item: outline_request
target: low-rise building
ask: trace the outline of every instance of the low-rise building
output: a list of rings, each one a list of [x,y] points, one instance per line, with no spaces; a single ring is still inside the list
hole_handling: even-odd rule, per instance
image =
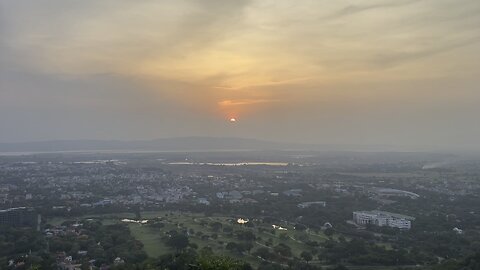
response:
[[[306,202],[300,203],[296,206],[299,208],[307,208],[315,205],[319,206],[326,207],[326,202],[324,201],[314,201],[312,202]]]
[[[361,225],[365,225],[370,224],[382,227],[382,226],[386,226],[396,228],[408,230],[411,228],[411,222],[416,219],[414,217],[383,211],[373,210],[375,211],[357,211],[353,212],[353,219],[356,224]]]
[[[208,198],[199,198],[197,201],[198,204],[209,205],[210,205],[210,202],[206,199]]]

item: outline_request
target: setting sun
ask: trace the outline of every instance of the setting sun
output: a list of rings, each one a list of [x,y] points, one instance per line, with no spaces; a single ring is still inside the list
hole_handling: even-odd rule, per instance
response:
[[[0,0],[0,269],[249,269],[253,270],[272,269],[341,269],[480,270],[480,41],[480,0],[181,0],[175,1],[103,0]]]

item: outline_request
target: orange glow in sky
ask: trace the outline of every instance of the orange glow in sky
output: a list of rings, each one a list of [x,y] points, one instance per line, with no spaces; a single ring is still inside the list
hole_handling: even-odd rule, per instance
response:
[[[415,151],[419,145],[450,147],[454,141],[469,151],[472,145],[480,148],[480,126],[478,122],[480,94],[480,30],[480,0],[437,1],[433,0],[294,1],[290,0],[199,1],[195,0],[165,1],[75,1],[74,8],[69,1],[55,0],[0,1],[0,79],[0,142],[35,141],[78,138],[135,140],[191,136],[240,137],[315,144],[409,146]],[[88,123],[89,129],[84,128],[78,123]]]

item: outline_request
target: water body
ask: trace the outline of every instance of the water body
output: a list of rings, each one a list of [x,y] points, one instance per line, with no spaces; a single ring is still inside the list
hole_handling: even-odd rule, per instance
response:
[[[289,164],[290,163],[280,162],[248,162],[228,163],[212,163],[208,162],[204,163],[190,162],[172,162],[167,164],[172,165],[200,165],[221,166],[288,166]]]

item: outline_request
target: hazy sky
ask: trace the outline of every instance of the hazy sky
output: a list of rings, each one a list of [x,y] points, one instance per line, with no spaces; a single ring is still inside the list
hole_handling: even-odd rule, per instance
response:
[[[60,139],[146,139],[181,136],[233,136],[297,142],[337,144],[448,145],[480,147],[480,8],[479,0],[310,0],[255,0],[249,1],[205,0],[145,1],[131,0],[84,0],[80,1],[50,0],[0,0],[0,142]],[[239,120],[233,124],[227,120],[233,117]]]

